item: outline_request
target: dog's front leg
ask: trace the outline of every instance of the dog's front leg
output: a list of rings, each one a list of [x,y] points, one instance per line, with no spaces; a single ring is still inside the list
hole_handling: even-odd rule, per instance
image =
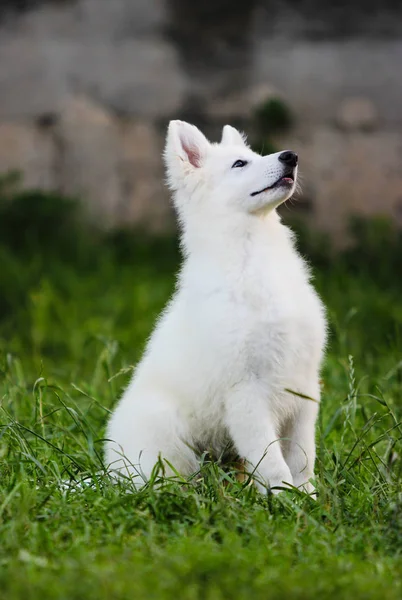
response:
[[[285,432],[285,436],[287,439],[284,455],[293,477],[293,482],[295,486],[310,494],[314,492],[314,487],[310,480],[314,475],[315,451],[315,426],[319,408],[319,404],[307,399],[302,401],[300,409],[295,415]]]
[[[259,490],[264,493],[270,488],[275,494],[280,491],[279,487],[286,487],[286,484],[293,484],[292,476],[282,454],[281,446],[274,419],[269,407],[269,402],[267,398],[267,390],[255,381],[237,384],[226,401],[226,425],[237,451],[241,457],[245,459],[248,470],[254,473],[253,477]]]

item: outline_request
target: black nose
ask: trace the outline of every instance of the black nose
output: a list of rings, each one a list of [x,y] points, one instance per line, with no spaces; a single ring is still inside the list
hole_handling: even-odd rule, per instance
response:
[[[298,162],[298,156],[295,152],[291,151],[284,151],[278,156],[279,160],[288,166],[293,168],[297,166]]]

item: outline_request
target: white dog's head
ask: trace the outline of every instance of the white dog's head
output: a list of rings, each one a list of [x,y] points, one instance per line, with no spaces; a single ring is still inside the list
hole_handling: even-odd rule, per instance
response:
[[[180,215],[185,218],[186,213],[197,213],[201,211],[210,215],[234,212],[252,215],[268,212],[287,200],[293,193],[296,185],[298,157],[294,152],[286,151],[264,156],[257,154],[250,149],[242,135],[234,128],[228,125],[223,128],[222,141],[218,144],[210,143],[202,133],[194,126],[181,121],[170,121],[164,157],[166,163],[169,187],[175,192],[175,204]]]

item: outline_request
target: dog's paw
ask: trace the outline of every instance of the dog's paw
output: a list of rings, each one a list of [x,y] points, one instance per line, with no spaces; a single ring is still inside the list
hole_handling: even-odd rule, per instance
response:
[[[309,481],[307,481],[303,478],[304,479],[298,479],[300,480],[295,479],[294,484],[299,490],[305,493],[314,499],[316,499],[316,490],[314,485]]]
[[[271,493],[275,495],[278,494],[286,489],[291,489],[293,486],[293,479],[291,473],[289,469],[284,469],[279,472],[272,473],[262,478],[261,476],[256,478],[255,483],[259,491],[263,494]]]

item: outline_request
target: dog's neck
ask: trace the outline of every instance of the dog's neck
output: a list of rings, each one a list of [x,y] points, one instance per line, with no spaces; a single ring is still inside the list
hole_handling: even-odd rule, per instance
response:
[[[224,267],[243,264],[246,257],[261,253],[268,254],[272,249],[271,256],[275,257],[282,251],[289,248],[293,248],[292,235],[288,228],[283,225],[274,209],[270,213],[263,215],[231,215],[229,219],[222,215],[220,219],[215,215],[213,219],[190,219],[185,223],[182,233],[182,243],[187,260],[205,261],[217,263]]]

